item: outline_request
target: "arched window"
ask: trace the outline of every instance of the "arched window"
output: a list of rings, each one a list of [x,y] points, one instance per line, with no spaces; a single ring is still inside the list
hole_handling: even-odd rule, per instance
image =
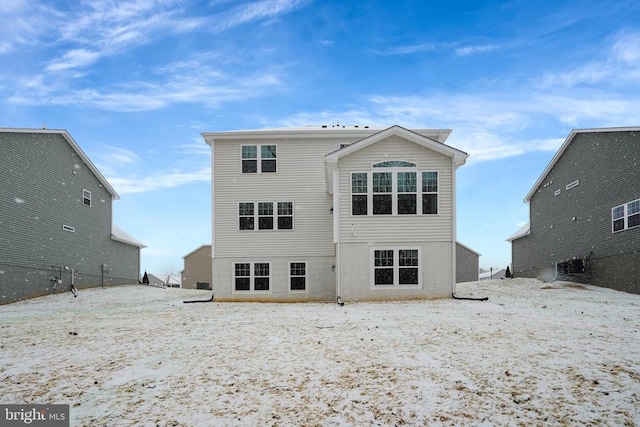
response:
[[[389,160],[391,161],[385,161],[377,163],[372,166],[374,168],[394,168],[413,167],[418,166],[414,163],[409,162],[405,161],[393,160]]]

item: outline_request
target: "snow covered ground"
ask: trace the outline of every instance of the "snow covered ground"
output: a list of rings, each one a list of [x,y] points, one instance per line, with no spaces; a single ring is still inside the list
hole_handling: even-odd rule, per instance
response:
[[[640,425],[640,296],[595,287],[517,279],[477,282],[458,285],[458,295],[489,296],[489,302],[445,300],[374,303],[321,304],[223,303],[183,304],[182,299],[209,296],[208,292],[138,286],[83,290],[76,299],[70,294],[59,294],[0,307],[0,403],[70,403],[72,426],[353,425]]]

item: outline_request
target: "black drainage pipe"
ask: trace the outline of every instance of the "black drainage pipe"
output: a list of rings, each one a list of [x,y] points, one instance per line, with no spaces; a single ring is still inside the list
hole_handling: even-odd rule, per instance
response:
[[[210,302],[214,301],[214,295],[213,293],[210,299],[202,300],[183,300],[183,303],[201,303]]]
[[[452,297],[457,300],[462,300],[481,301],[487,301],[488,299],[488,297],[475,298],[467,297],[459,297],[454,293],[452,293]]]

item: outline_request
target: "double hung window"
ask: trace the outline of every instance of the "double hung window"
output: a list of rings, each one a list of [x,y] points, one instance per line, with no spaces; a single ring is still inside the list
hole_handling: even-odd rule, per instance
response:
[[[293,229],[293,202],[240,202],[238,206],[239,230],[289,230]]]
[[[306,262],[290,262],[289,266],[290,270],[290,291],[306,291]]]
[[[438,198],[439,184],[438,171],[417,171],[414,164],[406,162],[385,162],[374,165],[373,172],[351,172],[351,215],[433,215],[438,214]],[[382,166],[391,169],[381,170]]]
[[[415,287],[420,286],[421,282],[420,277],[420,252],[418,248],[382,248],[373,250],[373,287],[401,287],[410,286]]]
[[[266,262],[257,262],[253,263],[247,262],[245,263],[234,263],[234,291],[270,291],[270,263]]]
[[[92,203],[92,196],[91,191],[84,189],[82,191],[82,195],[83,205],[90,207],[91,207]]]
[[[242,167],[242,173],[273,173],[277,172],[277,145],[243,145],[241,149]]]
[[[636,227],[640,226],[640,199],[617,206],[612,209],[612,230],[614,233]]]

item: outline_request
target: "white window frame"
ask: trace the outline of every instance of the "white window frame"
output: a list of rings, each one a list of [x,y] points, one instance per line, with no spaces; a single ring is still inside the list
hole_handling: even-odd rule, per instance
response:
[[[425,216],[436,216],[440,215],[440,205],[441,173],[437,170],[420,170],[416,168],[408,167],[397,168],[386,167],[382,168],[373,168],[369,171],[351,171],[349,175],[349,181],[350,197],[349,201],[350,209],[350,216],[355,217],[366,217],[373,216],[377,217],[392,216],[404,217]],[[373,173],[379,173],[382,172],[390,172],[392,175],[392,193],[374,193],[373,188]],[[373,195],[390,194],[392,199],[392,209],[391,214],[373,214],[373,208],[374,204]],[[416,214],[398,214],[398,196],[401,194],[416,194]],[[398,192],[398,173],[413,172],[416,174],[416,192]],[[422,179],[423,173],[431,173],[436,173],[437,179],[437,191],[433,192],[422,192]],[[367,196],[367,215],[353,215],[353,196]],[[353,191],[353,178],[354,174],[366,174],[367,178],[367,193],[357,193]],[[437,200],[436,213],[423,213],[423,203],[422,199],[424,194],[431,194],[435,195]]]
[[[64,224],[63,223],[62,228],[63,230],[69,232],[75,233],[75,227]]]
[[[84,189],[82,191],[82,202],[84,206],[91,207],[92,205],[92,195],[91,191]]]
[[[272,264],[268,261],[239,261],[232,263],[232,294],[239,293],[269,294],[272,293],[273,286],[272,273]],[[255,290],[255,278],[267,277],[269,281],[269,290]],[[236,264],[249,264],[250,272],[250,276],[236,276]],[[267,264],[269,269],[269,276],[255,276],[255,268],[256,264]],[[236,290],[236,278],[246,278],[248,277],[250,281],[248,290]]]
[[[613,234],[632,229],[640,227],[640,224],[629,226],[629,217],[632,216],[638,215],[640,212],[630,212],[630,205],[636,203],[640,204],[640,199],[636,199],[617,206],[613,207],[611,211],[611,216],[612,222],[611,229]],[[623,227],[619,230],[615,230],[615,222],[622,219],[623,223]],[[616,216],[616,211],[621,209],[622,215]]]
[[[243,232],[247,232],[262,231],[266,232],[273,231],[294,231],[295,225],[295,203],[292,201],[240,201],[237,205],[237,216],[238,214],[237,230]],[[259,211],[260,203],[270,203],[272,206],[272,215],[260,215]],[[272,218],[273,224],[273,228],[265,228],[261,229],[259,226],[259,219],[262,217],[268,217]],[[253,229],[241,229],[241,217],[253,217]],[[240,204],[253,204],[253,215],[240,215]],[[279,203],[291,203],[291,215],[280,215],[279,210]],[[291,217],[291,228],[279,228],[278,219],[282,217]]]
[[[278,155],[279,151],[278,144],[243,144],[240,148],[240,171],[242,175],[263,174],[261,173],[270,174],[274,174],[278,173],[279,166],[278,161]],[[243,172],[243,162],[246,160],[256,160],[256,172]],[[275,158],[262,158],[262,147],[273,146],[275,147]],[[246,159],[242,157],[244,147],[256,147],[256,158],[246,158]],[[272,160],[275,161],[275,171],[268,171],[264,172],[262,166],[262,161]]]
[[[370,249],[370,289],[374,290],[387,289],[423,289],[423,284],[422,275],[423,269],[422,248],[418,246],[372,246]],[[399,252],[402,250],[417,250],[418,264],[418,284],[399,284],[399,272],[402,267],[399,264]],[[375,285],[375,272],[376,268],[375,263],[375,252],[380,250],[393,251],[393,275],[394,283],[387,285]]]
[[[288,285],[289,293],[308,293],[308,270],[309,262],[302,260],[297,260],[295,261],[290,261],[288,264]],[[305,287],[304,289],[292,289],[292,281],[291,283],[293,277],[304,277]],[[304,264],[304,275],[293,275],[291,269],[293,264]]]
[[[440,176],[440,172],[436,170],[424,170],[419,172],[419,181],[420,189],[419,193],[420,197],[419,204],[419,211],[421,215],[436,216],[440,214],[440,199],[441,201],[440,192],[441,184]],[[436,173],[436,181],[437,189],[435,192],[431,191],[423,191],[422,185],[423,177],[425,173]],[[423,197],[426,195],[436,195],[436,213],[423,213]]]

